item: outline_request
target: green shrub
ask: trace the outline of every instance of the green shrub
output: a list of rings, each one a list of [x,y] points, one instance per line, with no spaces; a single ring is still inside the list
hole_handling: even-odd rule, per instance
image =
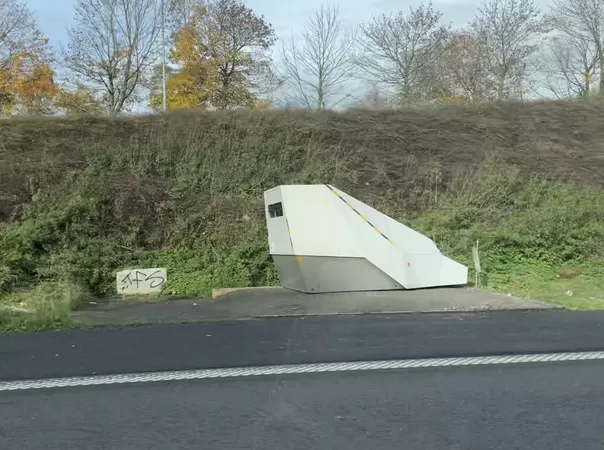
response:
[[[478,208],[468,201],[458,198],[447,200],[440,208],[418,218],[415,223],[418,228],[433,238],[444,252],[472,267],[472,247],[478,240],[482,267],[485,278],[492,287],[500,288],[519,276],[530,274],[542,277],[553,277],[557,268],[564,266],[590,265],[604,255],[604,190],[533,179],[520,188],[511,199],[500,197],[501,202],[494,202],[483,208]]]

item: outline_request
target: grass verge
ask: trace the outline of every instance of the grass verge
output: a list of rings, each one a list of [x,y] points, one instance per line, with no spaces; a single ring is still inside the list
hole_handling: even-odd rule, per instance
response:
[[[547,272],[538,274],[528,273],[507,284],[504,289],[514,295],[543,300],[555,305],[561,306],[571,310],[604,310],[604,275],[600,267],[592,267],[585,270],[575,267],[577,274],[570,277],[564,274],[564,270],[557,272],[563,272],[562,276],[558,273]]]
[[[30,288],[18,289],[0,296],[0,331],[42,331],[68,328],[70,326],[69,313],[90,298],[90,294],[77,285],[64,282],[45,282]]]

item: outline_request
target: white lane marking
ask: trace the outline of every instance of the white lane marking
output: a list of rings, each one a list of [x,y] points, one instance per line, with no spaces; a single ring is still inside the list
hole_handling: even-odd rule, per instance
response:
[[[604,360],[604,351],[599,352],[579,352],[517,355],[421,359],[396,360],[388,361],[369,361],[288,365],[281,365],[229,368],[136,373],[98,376],[72,377],[0,382],[0,391],[9,391],[69,387],[103,385],[171,381],[224,378],[329,372],[373,370],[416,369],[418,368],[482,365],[525,364],[587,360]]]

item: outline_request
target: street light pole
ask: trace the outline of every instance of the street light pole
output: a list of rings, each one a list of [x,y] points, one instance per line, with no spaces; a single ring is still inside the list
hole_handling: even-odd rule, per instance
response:
[[[161,0],[161,30],[162,52],[162,88],[163,104],[163,108],[164,114],[167,110],[167,101],[166,78],[166,60],[165,37],[165,0]]]

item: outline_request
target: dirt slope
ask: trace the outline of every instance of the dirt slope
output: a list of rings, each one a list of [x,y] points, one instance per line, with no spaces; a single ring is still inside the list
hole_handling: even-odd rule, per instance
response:
[[[604,184],[604,104],[581,102],[544,102],[540,103],[486,105],[469,107],[453,106],[396,111],[311,114],[300,112],[279,112],[229,115],[199,112],[181,112],[168,115],[118,118],[28,118],[0,121],[0,221],[19,215],[20,207],[46,185],[70,179],[90,163],[89,158],[104,158],[113,172],[138,173],[143,185],[172,179],[182,174],[182,168],[204,163],[202,170],[230,179],[215,187],[217,192],[239,194],[236,187],[245,184],[254,186],[253,196],[262,189],[280,182],[325,182],[334,180],[361,197],[390,190],[418,196],[437,187],[445,189],[453,183],[463,183],[463,172],[490,157],[526,173],[537,172],[596,185]],[[180,165],[180,172],[165,167]]]

